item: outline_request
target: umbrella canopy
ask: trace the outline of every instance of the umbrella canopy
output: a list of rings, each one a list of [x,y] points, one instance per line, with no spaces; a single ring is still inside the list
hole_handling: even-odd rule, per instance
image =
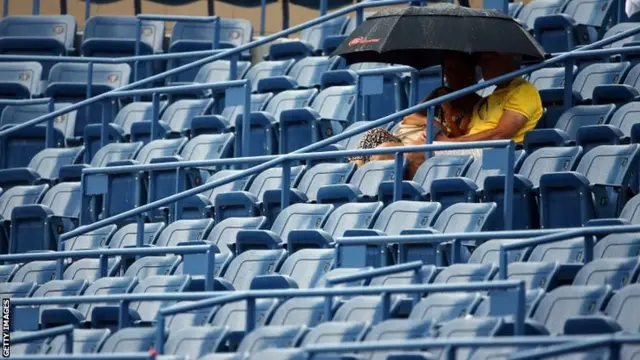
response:
[[[407,65],[419,69],[440,64],[444,51],[455,51],[471,54],[483,52],[494,52],[520,54],[526,62],[545,59],[545,52],[535,39],[518,23],[510,17],[495,10],[474,9],[448,4],[436,4],[428,7],[409,7],[401,9],[386,9],[371,16],[353,31],[349,36],[332,54],[344,57],[348,64],[363,62],[377,62]]]

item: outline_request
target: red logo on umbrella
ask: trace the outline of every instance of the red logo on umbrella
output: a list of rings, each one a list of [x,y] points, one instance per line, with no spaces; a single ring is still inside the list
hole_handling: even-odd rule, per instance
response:
[[[377,38],[373,38],[369,39],[364,37],[358,37],[353,39],[348,43],[348,46],[351,46],[363,44],[377,43],[381,40]]]

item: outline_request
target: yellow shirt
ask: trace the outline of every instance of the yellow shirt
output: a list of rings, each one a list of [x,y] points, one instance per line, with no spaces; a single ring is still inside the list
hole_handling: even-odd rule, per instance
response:
[[[526,132],[534,129],[543,114],[543,109],[539,93],[535,86],[521,78],[514,78],[507,86],[498,88],[490,95],[475,105],[469,129],[468,135],[472,135],[478,133],[496,128],[505,109],[519,113],[528,119],[526,123],[512,139],[517,143],[522,143]]]

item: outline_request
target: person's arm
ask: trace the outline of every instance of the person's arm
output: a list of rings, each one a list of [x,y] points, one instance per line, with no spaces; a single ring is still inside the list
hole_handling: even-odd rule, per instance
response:
[[[527,117],[518,112],[505,109],[496,128],[484,131],[471,135],[467,135],[456,138],[449,138],[440,134],[434,140],[440,141],[463,142],[495,140],[509,139],[513,138],[528,121]]]

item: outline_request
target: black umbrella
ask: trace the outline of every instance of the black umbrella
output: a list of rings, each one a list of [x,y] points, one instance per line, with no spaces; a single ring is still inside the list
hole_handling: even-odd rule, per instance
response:
[[[401,9],[386,9],[371,16],[353,31],[349,36],[332,54],[345,57],[347,64],[363,62],[389,63],[407,65],[418,69],[441,64],[443,51],[456,51],[470,54],[484,52],[494,52],[520,54],[525,61],[537,61],[545,58],[545,51],[530,34],[518,23],[510,17],[494,10],[473,9],[449,4],[436,4],[428,7],[409,7]]]

